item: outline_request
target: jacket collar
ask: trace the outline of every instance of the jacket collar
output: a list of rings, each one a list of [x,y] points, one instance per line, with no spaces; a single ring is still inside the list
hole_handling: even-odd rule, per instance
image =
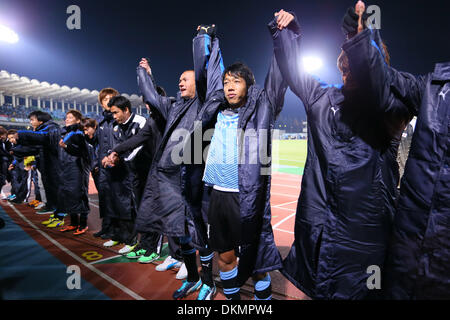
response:
[[[66,132],[76,131],[80,129],[80,124],[72,124],[74,125],[66,126],[64,128]]]
[[[432,75],[432,80],[439,81],[450,81],[450,62],[446,62],[448,63],[440,63],[436,64],[435,69]]]
[[[247,102],[244,106],[240,108],[239,113],[239,118],[240,128],[243,128],[248,119],[255,109],[256,107],[256,103],[259,98],[259,97],[262,92],[261,88],[257,85],[252,85],[248,90],[248,95]]]

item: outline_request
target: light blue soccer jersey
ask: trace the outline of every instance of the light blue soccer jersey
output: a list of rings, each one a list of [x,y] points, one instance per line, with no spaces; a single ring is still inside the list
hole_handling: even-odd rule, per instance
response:
[[[209,150],[203,180],[206,184],[219,187],[238,191],[239,187],[238,182],[238,136],[237,138],[239,115],[240,114],[228,111],[223,111],[218,114],[214,133]]]

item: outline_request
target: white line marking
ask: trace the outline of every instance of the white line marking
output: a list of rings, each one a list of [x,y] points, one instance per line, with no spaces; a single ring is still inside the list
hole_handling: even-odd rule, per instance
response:
[[[293,213],[280,221],[273,226],[272,228],[275,229],[284,222],[293,217],[297,214],[295,212]]]
[[[281,232],[283,232],[291,234],[296,234],[294,232],[290,231],[277,228],[275,229],[273,229]]]
[[[73,253],[68,249],[59,243],[37,227],[29,220],[22,214],[12,205],[8,203],[9,206],[26,222],[34,229],[38,232],[53,244],[84,266],[101,277],[127,294],[137,300],[146,300],[139,295],[110,277],[86,262],[82,259]]]
[[[95,204],[90,201],[89,200],[89,204],[97,208],[99,208],[99,206]]]
[[[281,210],[283,210],[291,212],[296,212],[296,209],[292,209],[279,207],[272,207],[272,209]]]
[[[281,184],[272,183],[271,186],[278,186],[290,188],[297,189],[300,191],[300,185],[296,186],[291,185]]]
[[[297,203],[297,200],[289,202],[288,202],[277,205],[271,206],[273,208],[279,208],[283,206],[295,203]],[[282,208],[285,209],[287,208]]]
[[[111,257],[98,260],[91,262],[90,263],[91,265],[94,264],[102,262],[113,259],[119,257],[123,256],[119,254],[120,255],[116,255]]]

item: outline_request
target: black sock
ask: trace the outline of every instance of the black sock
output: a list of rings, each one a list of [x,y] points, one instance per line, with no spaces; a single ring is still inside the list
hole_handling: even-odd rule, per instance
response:
[[[78,214],[74,213],[71,213],[70,215],[70,219],[71,223],[70,224],[71,226],[75,226],[78,227],[79,223]],[[62,219],[61,217],[60,219]]]
[[[204,284],[208,285],[210,287],[214,287],[214,282],[212,272],[212,265],[214,254],[214,253],[209,250],[207,251],[201,251],[200,254],[200,260],[202,268],[202,273],[201,277]]]
[[[184,262],[186,266],[187,272],[188,273],[187,280],[189,282],[197,282],[199,279],[197,264],[196,250],[195,249],[192,245],[184,243],[185,244],[181,244],[182,254]]]
[[[87,226],[87,216],[82,214],[80,214],[79,223],[79,228],[82,229],[86,228]]]

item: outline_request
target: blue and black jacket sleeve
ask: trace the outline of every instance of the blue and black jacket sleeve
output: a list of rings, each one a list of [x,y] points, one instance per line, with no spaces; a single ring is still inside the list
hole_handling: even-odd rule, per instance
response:
[[[219,39],[215,37],[212,39],[208,34],[197,35],[193,40],[193,48],[194,66],[197,96],[202,103],[208,100],[214,92],[223,89],[222,74],[224,70],[224,66],[219,43]]]

